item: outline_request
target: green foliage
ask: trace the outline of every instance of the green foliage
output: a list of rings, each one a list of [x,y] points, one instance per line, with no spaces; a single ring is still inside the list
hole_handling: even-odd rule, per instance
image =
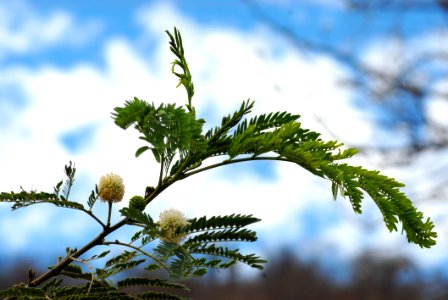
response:
[[[175,295],[169,294],[165,292],[145,292],[147,293],[143,293],[138,296],[138,299],[159,300],[183,300],[187,298],[180,297]]]
[[[127,207],[129,208],[122,208],[120,211],[122,215],[141,224],[146,227],[151,228],[155,226],[155,224],[152,218],[147,214],[138,209],[131,207]]]
[[[224,230],[214,231],[209,231],[205,233],[196,235],[188,240],[188,243],[199,243],[197,242],[204,243],[216,242],[229,241],[244,241],[253,242],[257,240],[255,232],[250,230],[244,229],[228,229]]]
[[[13,299],[45,299],[46,294],[44,293],[46,292],[41,289],[31,288],[29,288],[24,285],[18,285],[20,286],[15,286],[3,291],[0,291],[0,298],[4,298],[9,297]]]
[[[263,269],[263,265],[268,261],[262,259],[254,254],[244,255],[241,254],[237,248],[233,250],[223,247],[216,246],[213,244],[209,246],[203,246],[195,248],[192,247],[192,253],[204,254],[226,258],[230,259],[231,264],[223,264],[217,265],[217,264],[221,263],[221,260],[210,260],[203,265],[207,266],[213,266],[216,264],[218,268],[227,268],[233,264],[238,261],[246,264],[254,268]]]
[[[237,126],[233,135],[236,136],[244,132],[248,127],[252,127],[259,133],[272,128],[276,128],[288,123],[296,121],[300,116],[298,115],[293,115],[287,112],[277,112],[275,113],[263,114],[252,118],[248,121],[249,120],[245,119],[241,122]]]
[[[185,140],[191,141],[181,150],[184,154],[175,162],[170,174],[174,179],[181,179],[206,170],[232,163],[236,163],[253,160],[275,160],[295,163],[316,175],[330,180],[332,184],[332,193],[336,198],[337,190],[341,190],[341,195],[349,198],[355,212],[361,213],[361,203],[364,193],[369,194],[378,206],[388,229],[398,231],[397,223],[401,221],[408,240],[423,247],[429,247],[435,244],[436,234],[433,230],[433,225],[429,218],[424,220],[422,213],[417,211],[410,200],[399,189],[402,185],[393,179],[385,176],[376,171],[370,171],[337,162],[351,157],[358,152],[354,148],[342,149],[343,144],[336,141],[324,141],[320,138],[320,134],[304,128],[298,120],[299,116],[285,112],[279,112],[264,114],[247,119],[242,119],[252,110],[253,102],[245,101],[237,111],[223,118],[220,126],[215,127],[202,136],[199,125],[195,135],[186,134]],[[181,38],[176,29],[175,36],[170,35],[171,41],[171,49],[178,59],[174,65],[186,66]],[[203,163],[207,159],[218,155],[228,156],[220,163],[203,167]],[[156,130],[158,126],[154,126],[152,132],[154,139],[164,140],[166,133]],[[181,77],[181,83],[187,88],[192,77],[186,75]],[[120,113],[115,119],[120,121]],[[187,66],[184,73],[189,74]],[[122,110],[118,107],[117,113]],[[183,139],[178,135],[179,140]]]
[[[166,242],[162,242],[154,249],[158,259],[168,265],[167,272],[168,271],[170,278],[178,279],[187,278],[191,276],[203,276],[208,268],[227,268],[238,262],[245,263],[252,267],[262,269],[263,265],[266,261],[252,254],[246,255],[240,253],[239,249],[230,249],[222,247],[216,245],[216,243],[227,242],[252,242],[257,241],[256,232],[243,228],[260,220],[249,215],[234,215],[213,217],[209,219],[205,217],[191,219],[186,227],[180,228],[180,232],[189,236],[184,243],[180,244]]]
[[[50,203],[59,207],[63,207],[72,209],[85,210],[82,204],[68,200],[72,186],[73,186],[76,169],[70,160],[70,163],[64,167],[67,180],[58,182],[54,188],[54,192],[52,193],[31,191],[27,192],[22,187],[19,193],[12,192],[8,193],[4,192],[0,193],[0,202],[9,202],[14,203],[11,208],[14,210],[35,204],[46,203]]]
[[[112,264],[103,269],[97,269],[97,273],[99,277],[104,279],[125,271],[133,269],[147,260],[143,259],[138,259],[140,260],[135,260],[121,261],[114,264]]]
[[[69,197],[71,189],[74,183],[74,179],[76,171],[76,169],[73,164],[73,167],[71,160],[68,165],[65,166],[65,173],[67,177],[67,178],[62,189],[62,195],[60,195],[61,200],[67,200]]]
[[[377,171],[370,171],[359,167],[355,167],[345,164],[331,165],[325,170],[326,175],[333,183],[334,187],[340,190],[341,194],[348,197],[354,209],[357,213],[361,213],[361,203],[364,195],[361,190],[365,191],[375,202],[383,215],[385,224],[390,231],[398,231],[398,222],[402,222],[403,230],[407,236],[408,241],[429,248],[435,244],[436,233],[433,231],[434,226],[429,218],[425,221],[422,213],[415,208],[410,200],[400,189],[404,184],[398,182],[381,174]]]
[[[158,279],[138,278],[128,278],[118,282],[118,288],[110,286],[102,286],[98,285],[90,286],[89,285],[78,287],[60,287],[62,279],[55,279],[51,281],[42,288],[28,288],[23,285],[19,285],[0,292],[0,298],[9,299],[15,299],[46,300],[50,299],[57,300],[80,300],[87,299],[98,300],[121,299],[125,300],[138,299],[160,299],[164,300],[173,299],[186,299],[166,292],[145,292],[133,295],[120,290],[120,289],[129,287],[142,286],[173,289],[181,289],[188,290],[184,285],[163,280]]]
[[[61,200],[67,200],[70,194],[71,189],[74,183],[74,179],[76,171],[76,168],[72,164],[71,160],[69,163],[70,164],[65,166],[65,173],[67,177],[68,178],[64,181],[66,182],[62,181],[58,182],[54,188],[54,194],[58,195],[59,196]],[[62,189],[62,194],[60,194],[61,192],[61,187]]]
[[[118,281],[117,285],[118,285],[119,288],[122,288],[140,286],[145,286],[158,287],[165,288],[184,289],[188,289],[185,285],[177,283],[175,283],[165,280],[158,279],[144,278],[126,278],[126,279]]]
[[[73,264],[66,266],[62,272],[61,271],[61,275],[75,279],[79,279],[90,280],[92,279],[92,274],[90,273],[83,272],[82,268],[80,266]]]
[[[0,193],[0,202],[10,202],[14,203],[11,210],[13,210],[33,204],[38,203],[38,201],[43,202],[49,202],[58,201],[59,199],[57,195],[53,193],[39,192],[33,191],[27,192],[22,189],[19,193],[12,192],[8,193],[4,192]]]
[[[252,117],[247,117],[255,105],[253,101],[244,101],[236,111],[223,117],[220,124],[203,133],[202,129],[205,121],[196,117],[196,110],[192,103],[194,88],[179,31],[174,28],[174,35],[167,31],[170,41],[170,48],[176,58],[172,65],[172,71],[186,90],[188,98],[185,108],[174,104],[163,104],[156,106],[136,97],[115,108],[112,117],[117,125],[124,130],[132,126],[140,133],[140,139],[148,143],[135,151],[137,157],[149,149],[160,166],[160,174],[157,184],[146,188],[145,197],[137,196],[131,198],[129,206],[119,210],[124,219],[111,226],[112,203],[109,203],[108,221],[104,222],[91,211],[99,198],[97,185],[87,200],[88,210],[80,203],[68,200],[75,180],[76,169],[71,161],[65,168],[66,179],[57,183],[52,193],[31,191],[9,192],[0,192],[0,202],[12,203],[13,210],[34,204],[47,203],[84,212],[102,226],[100,234],[79,250],[67,248],[65,258],[60,257],[56,265],[49,267],[49,271],[38,277],[30,270],[28,284],[20,284],[0,292],[0,296],[12,299],[183,299],[176,295],[161,291],[154,291],[153,288],[174,289],[188,289],[178,281],[195,276],[203,276],[211,268],[226,269],[237,263],[242,263],[261,270],[266,261],[254,254],[242,254],[236,246],[244,242],[253,242],[257,240],[256,232],[245,227],[261,221],[251,215],[235,214],[224,216],[193,218],[175,228],[175,234],[179,239],[166,239],[159,223],[142,210],[158,195],[177,181],[183,180],[193,175],[230,164],[264,160],[288,162],[295,164],[318,176],[330,181],[332,194],[335,200],[339,194],[349,200],[355,213],[361,213],[364,196],[369,195],[379,208],[387,228],[391,231],[398,231],[400,222],[408,241],[423,247],[432,247],[435,243],[436,234],[433,223],[414,207],[409,198],[400,190],[404,185],[378,172],[340,162],[358,153],[354,148],[343,148],[342,142],[321,140],[319,133],[303,128],[298,115],[285,112],[273,112]],[[133,226],[137,229],[127,242],[106,240],[107,236],[125,225]],[[82,260],[83,255],[96,246],[126,247],[110,258],[111,248]],[[141,268],[147,277],[119,279],[115,284],[116,274]],[[59,276],[79,280],[81,285],[66,287]],[[143,292],[135,295],[121,290],[133,287],[144,288]],[[90,264],[91,260],[104,261],[104,266],[94,269]]]
[[[98,187],[99,186],[95,185],[95,190],[92,190],[90,195],[88,199],[89,212],[90,211],[92,210],[94,205],[98,199],[99,197]]]
[[[194,92],[194,87],[191,76],[185,56],[182,40],[180,33],[175,27],[174,30],[174,35],[167,31],[166,32],[170,39],[170,49],[175,56],[176,56],[176,60],[172,62],[172,73],[179,78],[178,86],[183,85],[187,92],[188,98],[188,102],[186,106],[189,111],[194,113],[195,110],[191,103]],[[180,67],[183,73],[179,73],[175,71],[176,66]]]
[[[9,193],[0,192],[0,202],[10,202],[14,203],[11,208],[14,210],[25,207],[35,204],[44,203],[50,203],[60,207],[62,207],[83,210],[84,209],[83,205],[79,203],[66,200],[62,200],[55,194],[51,193],[31,191],[29,192],[23,190],[18,193],[13,192]]]
[[[89,287],[72,287],[62,288],[49,295],[46,299],[71,299],[75,300],[88,299],[104,299],[102,300],[111,299],[120,299],[124,300],[133,299],[137,299],[123,292],[118,291],[115,288],[111,287],[96,286],[89,289]]]
[[[228,152],[228,148],[232,140],[231,136],[228,135],[229,131],[239,123],[246,114],[250,113],[254,105],[254,102],[247,100],[242,103],[239,109],[231,115],[230,114],[224,117],[223,118],[220,126],[215,127],[211,129],[205,134],[205,138],[207,142],[207,150],[205,154],[199,159],[204,160],[210,157],[221,155],[226,155]]]
[[[234,228],[240,228],[261,221],[260,219],[256,218],[251,215],[232,214],[227,216],[214,216],[210,218],[205,217],[198,218],[194,218],[189,220],[189,225],[185,228],[185,232],[192,233],[211,229]]]
[[[151,150],[157,162],[162,163],[166,172],[169,170],[172,160],[177,153],[183,158],[189,150],[193,149],[199,151],[205,147],[205,143],[201,135],[202,127],[204,120],[196,118],[194,113],[185,111],[183,107],[178,107],[174,104],[162,104],[158,107],[148,103],[135,97],[133,101],[126,101],[124,107],[117,107],[112,115],[117,125],[122,128],[125,129],[134,124],[136,129],[142,134],[140,138],[152,146],[142,146],[136,152],[137,157],[147,150]]]
[[[143,298],[134,297],[123,292],[118,291],[116,288],[110,287],[93,287],[89,289],[88,287],[68,287],[52,289],[29,288],[20,286],[21,287],[14,287],[4,291],[0,292],[0,297],[10,297],[6,299],[19,299],[42,300],[54,299],[55,300],[70,300],[97,299],[101,300],[114,299],[141,299]]]

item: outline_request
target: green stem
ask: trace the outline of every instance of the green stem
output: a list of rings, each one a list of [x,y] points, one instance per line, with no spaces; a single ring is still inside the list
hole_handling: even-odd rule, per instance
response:
[[[127,218],[123,218],[121,221],[112,226],[106,228],[96,237],[83,247],[77,251],[71,254],[71,256],[64,259],[60,262],[53,268],[48,271],[30,282],[27,287],[35,287],[49,279],[60,274],[66,266],[73,262],[73,258],[78,258],[92,248],[99,245],[102,245],[105,237],[116,230],[120,228],[126,224],[128,220]]]
[[[103,231],[96,237],[78,251],[72,253],[71,257],[67,257],[54,267],[45,273],[33,280],[28,285],[28,287],[35,287],[49,279],[60,274],[66,266],[73,262],[73,258],[78,258],[89,250],[96,246],[104,244],[104,238],[116,230],[129,223],[129,218],[124,218],[113,226],[110,226],[110,220],[112,203],[109,203],[109,209],[107,225],[103,227]],[[260,160],[271,160],[288,161],[287,159],[276,157],[252,157],[246,158],[227,160],[218,163],[183,174],[177,174],[170,180],[160,183],[155,190],[149,197],[148,201],[152,200],[156,197],[163,191],[175,182],[186,178],[198,173],[225,165],[247,161]],[[92,215],[93,218],[103,225],[101,221]]]
[[[108,214],[107,223],[106,227],[110,227],[110,223],[112,210],[112,204],[114,204],[110,201],[108,201]]]
[[[123,243],[117,240],[113,242],[105,242],[102,244],[107,245],[113,245],[111,244],[119,245],[131,248],[137,251],[150,258],[156,262],[166,270],[168,271],[169,269],[167,265],[162,261],[158,259],[158,258],[147,252],[138,247],[134,246],[131,244]]]
[[[90,211],[83,209],[81,209],[82,211],[86,213],[96,221],[104,228],[107,226],[97,217]]]
[[[250,161],[265,160],[270,160],[279,161],[292,162],[289,160],[284,158],[278,157],[247,157],[249,158],[244,158],[227,160],[201,168],[188,172],[178,176],[177,180],[181,180],[196,174],[219,167],[226,165]]]
[[[91,278],[87,292],[87,296],[90,292],[93,284],[94,283],[95,275],[93,268],[89,262],[87,261],[86,261],[72,257],[71,255],[70,258],[74,261],[75,261],[86,264],[89,269],[89,270],[91,274]]]
[[[35,287],[49,279],[60,274],[66,266],[73,262],[73,258],[77,258],[79,257],[94,247],[99,245],[103,245],[104,239],[108,235],[113,232],[125,225],[129,223],[130,220],[128,218],[124,218],[112,226],[104,226],[103,230],[100,234],[79,250],[73,253],[72,253],[71,257],[66,258],[60,262],[53,268],[48,271],[30,282],[27,287]],[[157,196],[174,182],[170,182],[163,185],[157,187],[157,189],[149,196],[149,201],[153,200]]]
[[[161,159],[160,171],[159,175],[158,186],[161,186],[163,177],[163,173],[164,165],[165,158],[163,155]]]

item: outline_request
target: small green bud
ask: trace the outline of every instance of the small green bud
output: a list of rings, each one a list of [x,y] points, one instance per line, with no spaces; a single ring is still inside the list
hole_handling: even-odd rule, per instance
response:
[[[146,205],[146,202],[144,198],[136,195],[131,198],[129,202],[129,206],[130,208],[134,208],[138,210],[143,211]]]

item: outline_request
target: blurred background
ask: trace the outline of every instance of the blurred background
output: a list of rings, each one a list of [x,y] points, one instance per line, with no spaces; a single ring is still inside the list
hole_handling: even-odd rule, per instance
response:
[[[133,155],[141,144],[134,133],[118,129],[110,117],[112,109],[135,96],[153,103],[168,102],[185,103],[186,95],[170,72],[171,55],[165,30],[179,27],[196,90],[194,102],[199,115],[207,120],[206,129],[216,125],[223,115],[234,112],[248,97],[256,101],[254,114],[286,110],[301,115],[303,126],[322,133],[324,139],[337,139],[362,151],[351,163],[375,169],[406,184],[405,190],[418,208],[434,221],[439,236],[435,247],[426,250],[409,244],[400,232],[388,233],[378,210],[369,198],[364,200],[363,215],[356,215],[347,200],[340,198],[333,202],[330,184],[293,165],[257,163],[228,167],[194,176],[164,192],[147,210],[155,219],[163,209],[177,208],[190,217],[220,215],[232,213],[253,214],[263,220],[251,228],[258,230],[259,240],[253,245],[236,245],[248,252],[254,252],[270,260],[264,271],[239,266],[227,272],[213,272],[203,279],[191,282],[192,292],[187,295],[199,299],[386,299],[448,299],[448,201],[448,0],[325,0],[119,1],[17,1],[0,0],[0,191],[37,190],[52,191],[54,185],[63,178],[63,166],[72,160],[78,169],[72,200],[84,203],[102,174],[113,172],[121,175],[126,185],[125,199],[144,192],[145,186],[156,184],[158,169],[148,153],[137,159]],[[0,288],[26,279],[29,267],[42,271],[69,247],[79,247],[101,231],[94,222],[79,213],[44,205],[12,211],[4,202],[0,207]],[[106,204],[98,204],[95,213],[105,216]],[[128,205],[125,200],[116,207],[113,218],[119,220],[118,208]],[[116,238],[126,238],[130,232],[122,231]]]

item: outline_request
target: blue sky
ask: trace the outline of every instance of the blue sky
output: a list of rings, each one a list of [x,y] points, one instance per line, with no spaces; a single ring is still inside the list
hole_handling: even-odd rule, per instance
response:
[[[196,89],[194,102],[200,115],[210,121],[206,126],[212,126],[225,114],[233,112],[247,98],[256,99],[255,113],[285,110],[301,114],[304,126],[323,133],[324,138],[332,137],[315,117],[324,118],[331,129],[346,143],[370,144],[379,137],[390,140],[389,135],[374,122],[375,109],[367,110],[351,91],[340,87],[337,81],[351,75],[351,70],[339,61],[323,52],[314,53],[296,46],[263,23],[244,1],[224,1],[206,2],[196,1],[60,1],[0,1],[0,170],[0,191],[18,190],[21,184],[25,189],[49,190],[62,178],[64,165],[71,159],[79,169],[73,198],[84,203],[101,175],[110,172],[121,173],[127,188],[126,197],[143,193],[145,187],[157,179],[157,169],[147,154],[136,160],[133,153],[141,145],[135,134],[116,128],[110,117],[112,108],[135,96],[158,103],[162,101],[182,103],[185,99],[184,90],[175,89],[176,80],[170,73],[171,55],[164,30],[176,26],[181,30]],[[319,260],[331,266],[336,261],[343,265],[366,249],[394,255],[408,254],[423,268],[439,267],[448,262],[446,254],[446,221],[440,214],[447,205],[419,203],[419,208],[439,222],[439,245],[428,251],[406,243],[404,235],[387,232],[374,205],[366,199],[363,216],[355,215],[344,198],[333,202],[329,184],[294,166],[282,164],[250,164],[239,167],[234,166],[199,175],[188,182],[181,182],[162,195],[148,211],[155,216],[163,209],[174,207],[183,210],[191,217],[207,214],[250,213],[264,220],[255,227],[261,236],[256,248],[263,253],[271,253],[286,244],[294,248],[302,258]],[[391,13],[372,21],[374,30],[362,35],[361,19],[348,13],[334,1],[261,1],[263,11],[283,25],[292,28],[296,35],[338,47],[342,50],[351,49],[366,61],[382,60],[382,49],[394,43],[385,34]],[[28,257],[41,251],[49,254],[48,262],[65,251],[66,245],[77,246],[100,230],[83,216],[50,206],[29,208],[11,213],[7,204],[0,206],[0,238],[3,244],[0,255],[14,259],[19,255]],[[404,32],[413,31],[415,38],[433,42],[431,29],[444,20],[436,14],[424,21],[412,16],[405,20]],[[407,170],[387,168],[387,174],[405,182],[412,180]],[[353,162],[374,168],[369,162],[358,159]],[[347,39],[346,31],[353,32],[354,39]],[[107,208],[99,205],[98,213]],[[118,207],[113,218],[118,219]]]

